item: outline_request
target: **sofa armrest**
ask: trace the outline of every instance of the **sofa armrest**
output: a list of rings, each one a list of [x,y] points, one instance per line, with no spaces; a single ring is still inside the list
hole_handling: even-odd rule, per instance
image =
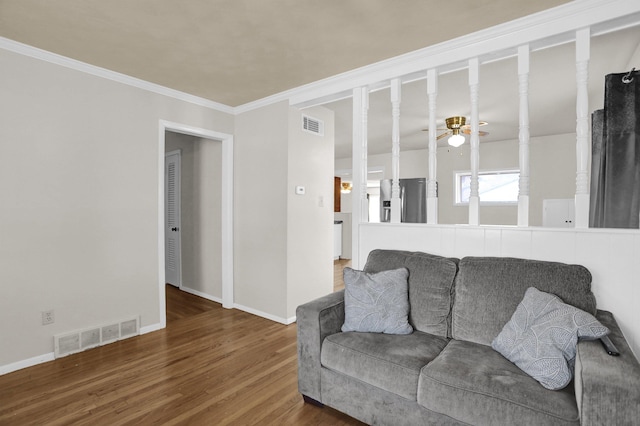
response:
[[[325,296],[299,306],[296,311],[297,331],[298,377],[298,387],[300,393],[321,402],[321,388],[320,381],[321,371],[320,354],[322,342],[326,336],[340,332],[344,321],[344,290]]]
[[[627,425],[636,424],[640,418],[640,364],[632,352],[614,318],[610,312],[599,310],[596,315],[597,319],[611,331],[609,337],[620,353],[619,357],[608,355],[600,341],[579,341],[577,348],[575,370],[575,389],[581,425]]]

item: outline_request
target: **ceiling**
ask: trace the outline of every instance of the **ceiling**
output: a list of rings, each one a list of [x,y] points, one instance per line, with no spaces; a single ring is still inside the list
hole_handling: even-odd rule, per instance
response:
[[[312,82],[562,4],[569,0],[398,0],[191,0],[187,1],[151,0],[0,0],[0,36],[91,64],[234,107]]]

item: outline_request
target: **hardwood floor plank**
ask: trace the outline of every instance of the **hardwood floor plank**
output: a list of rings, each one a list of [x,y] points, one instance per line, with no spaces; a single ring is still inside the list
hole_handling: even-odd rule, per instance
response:
[[[167,286],[167,328],[0,376],[0,425],[129,425],[133,424],[194,425],[207,424],[232,425],[359,425],[358,421],[334,410],[304,404],[297,388],[296,324],[286,326],[241,311],[224,309],[218,304]]]
[[[344,289],[343,271],[345,267],[351,267],[351,259],[338,259],[334,261],[334,292]]]

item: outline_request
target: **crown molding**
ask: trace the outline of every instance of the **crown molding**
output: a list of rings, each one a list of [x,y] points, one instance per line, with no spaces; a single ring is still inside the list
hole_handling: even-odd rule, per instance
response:
[[[235,109],[233,107],[173,89],[120,73],[86,63],[25,44],[2,37],[0,37],[0,48],[12,52],[37,59],[85,73],[103,78],[133,87],[165,96],[225,113],[235,115]]]
[[[640,23],[640,3],[636,0],[575,0],[562,5],[437,44],[281,92],[235,107],[230,106],[66,57],[5,38],[0,37],[0,48],[172,98],[233,115],[242,113],[286,101],[291,105],[302,108],[318,105],[351,96],[354,87],[367,87],[372,91],[387,87],[390,80],[395,77],[407,82],[426,77],[427,70],[436,68],[441,73],[463,68],[468,59],[477,57],[483,62],[508,56],[515,55],[518,46],[528,44],[534,50],[572,41],[575,37],[575,30],[590,27],[593,36]]]

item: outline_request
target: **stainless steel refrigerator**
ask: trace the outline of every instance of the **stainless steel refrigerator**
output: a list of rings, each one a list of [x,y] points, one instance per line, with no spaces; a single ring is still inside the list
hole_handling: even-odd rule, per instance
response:
[[[426,178],[414,178],[410,179],[399,179],[401,206],[401,222],[412,223],[426,223]],[[381,222],[390,222],[391,212],[392,180],[390,179],[380,180],[380,218]]]

